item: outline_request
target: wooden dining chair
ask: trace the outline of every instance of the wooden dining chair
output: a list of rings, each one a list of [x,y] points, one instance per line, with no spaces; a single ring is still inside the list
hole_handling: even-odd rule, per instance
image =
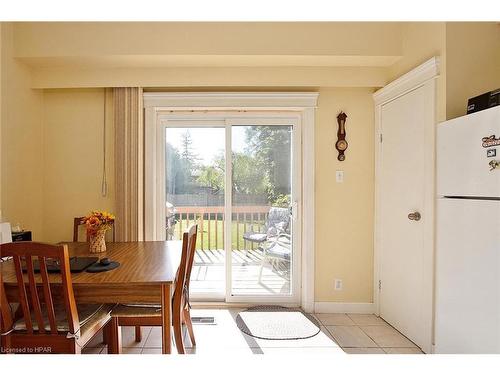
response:
[[[18,292],[15,297],[6,295],[3,277],[0,281],[1,295],[0,305],[1,317],[1,339],[4,352],[21,353],[81,353],[81,349],[103,328],[109,331],[110,327],[105,325],[111,320],[110,312],[115,305],[109,304],[99,304],[77,305],[74,296],[71,278],[68,249],[66,245],[52,245],[34,242],[17,242],[0,245],[0,254],[5,257],[11,257],[15,270]],[[60,268],[60,274],[48,274],[47,265],[56,261]],[[39,274],[34,271],[36,265],[39,270]]]
[[[197,225],[192,225],[183,235],[181,261],[176,275],[174,291],[172,299],[172,323],[174,331],[174,340],[179,354],[184,354],[185,350],[182,336],[182,325],[186,325],[192,345],[195,347],[196,343],[190,314],[189,293],[189,282],[194,259],[197,234]],[[161,305],[127,304],[120,304],[115,307],[111,313],[112,319],[110,326],[116,331],[108,337],[115,342],[109,343],[118,353],[121,351],[119,340],[119,335],[117,331],[122,326],[162,326]]]
[[[73,242],[78,242],[79,236],[79,230],[80,226],[85,225],[85,220],[84,222],[85,217],[75,217],[73,223]],[[112,242],[115,242],[115,230],[114,223],[115,225],[114,219],[111,224],[112,236]],[[89,241],[89,237],[87,234],[86,240],[87,242]]]

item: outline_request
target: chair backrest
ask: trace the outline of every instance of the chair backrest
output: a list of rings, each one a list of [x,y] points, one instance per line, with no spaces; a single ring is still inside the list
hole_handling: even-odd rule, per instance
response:
[[[55,245],[33,242],[14,242],[0,246],[1,256],[12,257],[17,281],[19,301],[9,301],[19,303],[25,323],[27,334],[49,334],[46,329],[44,316],[48,318],[50,335],[58,335],[54,301],[52,291],[51,284],[61,285],[63,304],[68,322],[69,332],[73,334],[79,330],[80,326],[77,309],[72,286],[69,259],[69,253],[66,245]],[[1,298],[2,332],[12,329],[13,317],[5,290],[3,277],[0,281],[2,294]],[[60,266],[60,284],[56,281],[50,281],[47,266],[47,261],[56,261]],[[38,260],[40,268],[40,276],[36,278],[33,265],[33,260]],[[34,330],[33,326],[32,313],[34,316],[39,330]],[[43,304],[39,294],[40,288],[43,293]],[[23,276],[23,264],[26,264],[26,272]],[[54,279],[55,275],[50,277]]]
[[[185,303],[188,303],[189,295],[189,283],[193,264],[196,245],[197,231],[197,225],[193,225],[183,234],[182,249],[182,253],[180,265],[176,277],[175,284],[174,297],[173,295],[174,308],[183,307]]]
[[[271,207],[269,211],[268,217],[266,223],[266,230],[273,229],[273,228],[280,229],[286,231],[288,228],[290,220],[290,208],[275,207]],[[277,228],[282,222],[283,228]]]
[[[76,217],[74,218],[73,227],[73,242],[78,242],[79,232],[79,228],[81,225],[85,225],[84,217]],[[112,236],[112,241],[115,242],[115,230],[114,223],[115,225],[114,219],[111,224]],[[87,242],[89,241],[89,237],[87,234],[86,240]]]

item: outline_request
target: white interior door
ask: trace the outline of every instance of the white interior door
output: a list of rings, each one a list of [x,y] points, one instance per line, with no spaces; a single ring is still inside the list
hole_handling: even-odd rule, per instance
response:
[[[434,131],[433,118],[433,107],[429,105],[429,98],[433,98],[433,86],[423,85],[382,105],[379,112],[380,116],[381,139],[377,180],[378,201],[377,212],[379,291],[379,315],[425,351],[430,351],[432,328],[432,261],[428,253],[432,254],[432,244],[428,238],[433,219],[432,200],[432,176],[428,155],[433,153],[433,148],[429,149],[430,135]]]

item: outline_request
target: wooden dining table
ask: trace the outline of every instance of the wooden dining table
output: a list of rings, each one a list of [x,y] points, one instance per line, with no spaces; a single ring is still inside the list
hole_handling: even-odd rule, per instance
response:
[[[176,273],[180,263],[182,248],[182,241],[147,241],[143,242],[120,242],[106,243],[107,251],[99,254],[93,254],[89,252],[89,244],[84,242],[65,243],[69,248],[70,257],[82,257],[97,256],[121,263],[119,267],[109,271],[97,273],[82,272],[71,274],[76,304],[97,303],[146,303],[161,304],[162,318],[162,353],[167,354],[171,353],[172,344],[171,329],[172,322],[171,311],[172,288],[175,282]],[[17,282],[14,267],[12,261],[1,262],[1,272],[9,301],[16,300],[17,296]],[[51,283],[60,283],[60,276],[56,274],[50,274]]]

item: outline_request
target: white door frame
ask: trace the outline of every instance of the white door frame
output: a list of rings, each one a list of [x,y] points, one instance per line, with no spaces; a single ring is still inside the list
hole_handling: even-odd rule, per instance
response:
[[[315,247],[314,234],[314,169],[314,137],[315,109],[317,105],[318,93],[307,92],[303,93],[243,93],[239,92],[231,93],[159,93],[144,93],[145,123],[145,175],[144,236],[145,240],[160,240],[162,235],[155,226],[156,216],[160,215],[157,208],[156,202],[159,191],[157,183],[150,184],[150,180],[158,182],[158,166],[156,162],[157,145],[157,130],[159,122],[159,118],[162,114],[183,111],[239,111],[242,115],[245,111],[280,112],[286,112],[295,114],[299,116],[301,125],[302,197],[301,207],[302,215],[301,242],[301,296],[300,305],[307,311],[312,312],[314,308],[314,251]]]
[[[423,288],[424,292],[423,301],[424,320],[427,340],[425,346],[420,349],[429,354],[432,348],[434,330],[433,326],[434,314],[434,251],[435,213],[435,138],[437,117],[436,116],[436,79],[439,74],[439,57],[433,57],[421,65],[397,79],[373,94],[375,105],[375,198],[374,245],[374,298],[375,314],[380,315],[379,297],[380,293],[379,285],[380,277],[381,245],[380,189],[379,178],[382,169],[381,154],[383,141],[382,118],[381,120],[382,106],[420,87],[426,87],[429,93],[426,104],[429,109],[426,123],[423,124],[425,149],[424,157],[424,191],[424,205],[423,210],[426,216],[424,224],[424,272],[423,279],[425,284]]]

